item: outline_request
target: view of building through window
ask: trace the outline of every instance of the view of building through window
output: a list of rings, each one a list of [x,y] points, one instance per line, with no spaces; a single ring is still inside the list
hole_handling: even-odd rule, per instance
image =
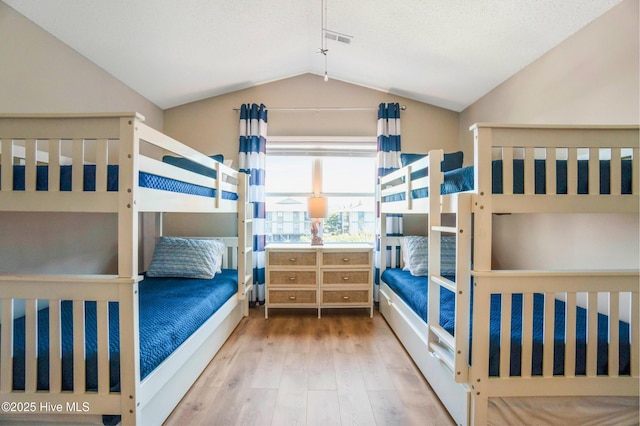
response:
[[[311,220],[307,212],[307,198],[313,194],[314,182],[313,166],[314,160],[318,159],[321,166],[321,195],[328,197],[329,216],[323,219],[323,241],[328,242],[340,242],[373,241],[375,232],[375,156],[344,157],[334,156],[313,157],[309,156],[288,156],[268,155],[267,159],[265,184],[266,188],[266,225],[267,242],[288,243],[311,242]]]

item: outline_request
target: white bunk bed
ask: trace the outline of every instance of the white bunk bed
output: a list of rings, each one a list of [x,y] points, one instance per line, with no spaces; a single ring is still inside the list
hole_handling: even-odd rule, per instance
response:
[[[449,175],[440,171],[443,153],[439,150],[380,179],[381,211],[381,271],[402,267],[401,237],[386,237],[386,214],[427,214],[429,264],[426,318],[417,314],[401,296],[381,279],[380,310],[456,422],[460,424],[563,422],[582,422],[585,418],[544,416],[545,403],[571,411],[569,402],[581,401],[594,409],[596,421],[637,423],[640,367],[640,313],[639,272],[635,270],[528,271],[514,270],[492,270],[492,222],[495,214],[530,213],[639,213],[639,126],[534,126],[477,124],[471,127],[475,139],[474,166],[466,171],[474,178],[455,188],[449,186]],[[442,235],[455,235],[455,278],[441,276],[440,264]],[[599,182],[603,163],[610,178],[610,194],[601,194],[597,184],[585,187],[578,179],[578,171],[586,173],[590,182]],[[441,291],[450,294],[454,304],[450,325],[443,325]],[[604,327],[606,361],[602,367],[598,343],[598,327]],[[566,168],[567,183],[557,182],[558,170]],[[576,331],[576,322],[586,321],[585,337]],[[512,337],[512,322],[521,323],[517,338]],[[554,326],[562,327],[560,348],[554,332]],[[623,357],[628,363],[624,374],[617,369]],[[520,366],[517,375],[510,371],[513,361]],[[621,318],[629,324],[627,333],[624,323],[607,318]],[[560,322],[553,314],[565,311]],[[497,164],[501,167],[503,174],[495,176]],[[523,313],[512,313],[516,303]],[[585,372],[575,373],[578,363]],[[542,178],[546,185],[535,184]],[[535,171],[544,162],[544,170]],[[604,156],[612,161],[599,161]],[[554,398],[551,404],[544,397]]]
[[[0,420],[34,420],[41,415],[66,422],[64,415],[98,417],[112,415],[123,424],[160,424],[170,413],[248,311],[247,292],[252,288],[252,217],[247,205],[247,177],[159,132],[144,124],[144,118],[136,113],[109,114],[51,115],[0,115],[1,182],[0,191],[0,212],[54,212],[108,213],[117,215],[117,275],[72,273],[61,275],[0,274],[1,323],[0,330],[0,399],[4,404]],[[148,263],[155,240],[162,235],[162,212],[212,213],[232,213],[238,216],[238,237],[222,239],[227,248],[223,256],[223,268],[237,269],[237,290],[230,298],[149,374],[141,380],[139,321],[139,287],[143,278],[139,266]],[[85,309],[87,302],[96,303],[97,389],[87,389],[85,382],[89,373],[85,366],[86,336]],[[73,300],[73,366],[70,379],[64,379],[61,364],[62,340],[61,305]],[[23,305],[25,325],[24,389],[13,390],[14,321],[22,314],[15,309]],[[48,389],[38,389],[38,322],[43,303],[49,311]],[[118,390],[110,382],[110,337],[110,310],[115,301],[118,307],[118,338],[119,361]],[[143,174],[199,186],[207,195],[196,195],[142,186]],[[209,170],[208,177],[155,159],[168,152]],[[152,236],[141,236],[143,214],[155,219]],[[72,164],[71,187],[63,188],[63,164]],[[95,173],[95,188],[86,190],[88,169]],[[13,190],[19,169],[24,172],[21,190]],[[42,188],[40,173],[56,184]],[[63,390],[63,380],[72,380],[73,390]],[[118,182],[113,186],[113,170]],[[150,247],[143,247],[143,241],[150,242]]]

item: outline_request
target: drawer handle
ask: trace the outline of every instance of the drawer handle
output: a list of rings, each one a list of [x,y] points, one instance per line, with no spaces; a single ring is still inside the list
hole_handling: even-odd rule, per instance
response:
[[[296,259],[294,256],[293,258],[289,258],[290,263],[291,262],[295,262],[296,260]]]
[[[296,279],[296,278],[294,275],[293,277],[289,277],[290,282],[291,281],[295,281]]]
[[[349,279],[349,277],[348,276],[344,276],[343,279],[344,281],[348,281]]]
[[[345,300],[349,300],[350,298],[350,296],[342,296],[342,299]]]
[[[296,298],[296,296],[289,296],[289,300],[295,300]]]
[[[345,262],[349,262],[350,258],[347,257],[342,259],[344,263]]]

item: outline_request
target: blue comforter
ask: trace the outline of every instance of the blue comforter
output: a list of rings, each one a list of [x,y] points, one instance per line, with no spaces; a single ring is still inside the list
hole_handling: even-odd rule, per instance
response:
[[[139,285],[140,380],[150,373],[237,292],[237,270],[224,270],[212,279],[145,278]],[[61,304],[62,354],[62,390],[73,391],[73,335],[72,302],[64,300]],[[97,363],[96,302],[85,302],[86,390],[97,390]],[[49,376],[48,372],[49,358],[49,308],[38,311],[38,367],[37,390],[49,390]],[[14,345],[13,390],[25,390],[25,317],[19,317],[14,322]],[[119,389],[119,320],[117,303],[109,303],[110,388],[115,391]]]
[[[386,269],[381,278],[408,306],[426,322],[427,320],[428,278],[412,276],[410,272],[397,269]],[[512,297],[511,347],[510,376],[517,376],[521,375],[522,302],[523,296],[515,293]],[[501,295],[491,295],[489,373],[492,377],[499,375],[500,349]],[[534,294],[532,375],[542,375],[544,307],[544,295]],[[553,371],[555,375],[564,375],[564,364],[565,302],[556,299],[555,304],[554,350],[554,362]],[[575,375],[584,375],[586,371],[587,310],[577,307],[576,356]],[[608,316],[598,313],[598,333],[597,370],[598,374],[608,374]],[[447,289],[441,288],[440,297],[441,308],[439,318],[440,325],[454,336],[455,329],[455,295]],[[629,324],[620,320],[620,344],[619,375],[630,375],[630,357]]]
[[[148,188],[201,196],[208,197],[216,197],[216,190],[214,189],[177,180],[143,172],[139,172],[139,186]],[[96,165],[84,165],[84,172],[83,191],[96,191]],[[47,191],[49,186],[48,177],[48,166],[39,165],[36,171],[36,191]],[[60,167],[60,191],[71,191],[72,185],[72,166],[65,165]],[[14,172],[13,191],[25,191],[25,166],[14,166]],[[118,191],[118,165],[108,165],[107,176],[107,191]],[[223,191],[222,196],[223,199],[238,200],[238,195],[234,193]]]

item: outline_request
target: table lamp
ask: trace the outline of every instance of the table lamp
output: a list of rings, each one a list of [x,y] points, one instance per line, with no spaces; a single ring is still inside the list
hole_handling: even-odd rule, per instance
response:
[[[326,218],[328,215],[328,203],[326,197],[318,196],[313,196],[308,199],[308,214],[311,219],[312,217],[312,238],[311,245],[323,245],[323,241],[321,235],[321,228],[322,218]]]

